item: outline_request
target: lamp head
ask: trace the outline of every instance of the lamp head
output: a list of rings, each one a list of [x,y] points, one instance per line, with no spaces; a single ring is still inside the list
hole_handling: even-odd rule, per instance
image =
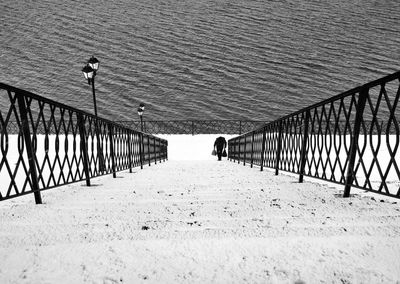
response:
[[[92,67],[88,64],[86,65],[82,68],[82,71],[85,78],[86,80],[87,78],[89,85],[90,83],[90,82],[94,75],[94,71]]]
[[[88,65],[96,72],[98,70],[99,66],[99,62],[93,55],[88,61]]]

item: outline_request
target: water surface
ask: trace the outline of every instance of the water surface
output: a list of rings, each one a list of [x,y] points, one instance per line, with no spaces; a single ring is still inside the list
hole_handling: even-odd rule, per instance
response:
[[[80,70],[91,55],[95,55],[101,63],[96,82],[98,112],[101,116],[116,120],[138,120],[136,109],[141,101],[146,104],[145,119],[242,119],[271,120],[400,69],[400,2],[396,0],[289,0],[285,1],[237,0],[171,0],[167,1],[129,0],[108,1],[94,0],[89,2],[56,0],[22,1],[3,0],[0,5],[0,82],[16,86],[72,106],[92,112],[93,106],[91,91]],[[2,110],[6,100],[0,98]]]

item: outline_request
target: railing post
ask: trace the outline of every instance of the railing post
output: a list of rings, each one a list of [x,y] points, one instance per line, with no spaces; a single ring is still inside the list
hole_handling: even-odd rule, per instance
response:
[[[279,132],[277,144],[276,160],[275,169],[275,175],[278,175],[279,173],[279,167],[280,159],[282,144],[283,124],[282,120],[280,120],[279,125]]]
[[[228,153],[227,151],[228,157],[227,155],[227,160],[230,161],[230,143],[228,139],[227,144]]]
[[[252,133],[251,151],[251,168],[253,168],[253,163],[254,159],[253,161],[254,151],[254,130]]]
[[[264,159],[265,146],[266,138],[266,129],[264,126],[263,131],[263,136],[262,145],[261,160],[261,166],[260,171],[263,171]]]
[[[238,141],[239,139],[238,144],[238,164],[240,164],[240,158],[241,150],[240,152],[241,148],[240,145],[241,141],[241,137],[239,135]]]
[[[32,191],[33,191],[36,204],[42,204],[41,194],[40,193],[38,180],[36,168],[35,163],[35,154],[33,150],[28,120],[27,112],[27,108],[26,108],[24,96],[18,93],[15,93],[18,99],[18,103],[20,112],[22,128],[24,138],[26,146],[27,153],[29,165],[29,171],[31,176],[32,186]]]
[[[151,166],[151,159],[150,144],[150,136],[147,136],[147,148],[148,152],[149,166]]]
[[[143,155],[144,150],[143,133],[141,132],[139,132],[139,148],[140,164],[142,170],[143,168],[143,157],[144,153]]]
[[[244,151],[243,149],[244,154],[244,158],[242,159],[244,159],[243,164],[245,167],[246,157],[246,140],[247,136],[245,136],[244,139]]]
[[[165,144],[165,160],[163,161],[168,160],[168,142],[166,139]]]
[[[161,141],[159,138],[158,143],[159,155],[159,159],[160,159],[159,161],[161,164],[162,160],[162,152]]]
[[[113,178],[116,178],[115,158],[114,151],[114,143],[113,126],[112,124],[108,124],[109,131],[110,143],[110,149],[111,163],[113,175]]]
[[[160,140],[160,146],[162,150],[162,152],[161,150],[162,156],[161,155],[160,160],[161,162],[165,162],[166,156],[165,152],[164,154],[165,150],[166,146],[165,147],[164,141]]]
[[[234,146],[235,148],[234,143],[235,143],[234,140],[231,140],[231,142],[228,142],[228,153],[229,161],[233,162],[232,161],[232,158],[235,153],[234,148],[235,150]]]
[[[232,161],[232,142],[233,144],[232,140],[230,141],[228,141],[228,160],[231,161]]]
[[[97,157],[99,164],[99,172],[104,173],[105,169],[105,163],[103,153],[103,149],[100,137],[100,132],[98,122],[98,118],[96,114],[95,119],[95,132],[97,144]]]
[[[306,110],[306,114],[305,119],[303,122],[304,128],[303,138],[301,152],[300,160],[299,177],[299,183],[302,183],[304,178],[304,173],[305,165],[307,158],[306,159],[307,154],[306,151],[306,147],[308,143],[308,135],[310,114],[310,110]]]
[[[86,133],[85,128],[83,116],[81,113],[77,113],[77,121],[79,129],[80,137],[80,144],[81,154],[83,157],[83,165],[85,176],[86,181],[86,185],[89,186],[91,185],[90,180],[89,165],[89,161],[87,147]]]
[[[242,129],[242,122],[240,119],[239,124],[239,135],[241,135]]]
[[[131,139],[131,135],[130,130],[127,130],[128,140],[128,153],[129,169],[129,173],[132,173],[132,150]]]
[[[155,165],[157,164],[157,158],[156,143],[156,138],[154,138],[153,146],[154,148],[153,149],[154,153],[154,157]]]
[[[234,139],[233,141],[232,139],[231,145],[232,143],[230,151],[228,151],[228,153],[230,156],[230,160],[231,162],[234,161],[234,158],[236,154],[236,139]]]
[[[360,91],[359,96],[358,102],[356,110],[356,115],[354,124],[353,135],[351,143],[350,151],[349,156],[349,160],[347,172],[343,197],[349,197],[351,188],[354,178],[355,173],[354,172],[355,160],[357,152],[358,147],[358,143],[361,125],[362,120],[366,102],[368,95],[369,89],[365,88]]]

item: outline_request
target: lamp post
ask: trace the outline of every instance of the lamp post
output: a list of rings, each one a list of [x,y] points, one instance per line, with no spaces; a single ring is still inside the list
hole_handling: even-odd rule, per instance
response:
[[[140,159],[141,169],[143,169],[144,151],[143,138],[143,120],[142,118],[145,106],[142,102],[139,106],[138,110],[138,114],[140,118],[141,124],[141,131],[142,133],[140,133]]]
[[[96,73],[99,67],[99,62],[93,55],[88,61],[86,65],[83,67],[82,71],[84,75],[84,76],[86,80],[87,78],[89,86],[90,84],[92,85],[93,101],[95,114],[96,120],[97,118],[97,109],[95,91],[95,79]]]
[[[145,106],[142,102],[139,106],[138,110],[138,114],[140,118],[141,124],[141,130],[143,133],[143,114]]]
[[[97,143],[97,148],[99,156],[99,163],[100,171],[104,171],[104,163],[101,146],[100,143],[98,127],[98,119],[97,108],[95,90],[95,79],[97,71],[99,67],[99,61],[93,55],[88,61],[86,65],[82,68],[82,70],[84,77],[88,80],[88,84],[93,86],[92,87],[93,101],[95,116],[95,128]]]

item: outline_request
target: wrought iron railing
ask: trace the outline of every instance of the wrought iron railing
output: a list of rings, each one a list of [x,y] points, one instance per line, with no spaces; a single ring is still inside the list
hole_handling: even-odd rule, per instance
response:
[[[143,131],[147,133],[156,134],[187,134],[191,135],[202,134],[241,134],[252,130],[265,124],[267,122],[265,121],[235,120],[172,120],[168,121],[143,121]],[[115,123],[140,132],[142,128],[141,121],[126,120],[124,121],[114,121]],[[17,121],[9,121],[7,125],[7,130],[9,134],[15,133],[16,135],[19,131],[19,127]],[[45,133],[44,126],[40,122],[37,127],[37,133]]]
[[[0,109],[0,201],[34,192],[36,202],[41,203],[40,191],[75,182],[86,180],[86,184],[90,185],[91,178],[112,173],[115,178],[116,172],[129,169],[131,173],[132,168],[163,161],[167,159],[167,141],[146,133],[139,132],[105,119],[97,118],[93,115],[22,90],[0,83],[0,99],[9,101],[9,109]],[[10,131],[11,124],[14,131]]]
[[[299,181],[303,182],[303,175],[345,185],[344,196],[349,197],[351,186],[393,197],[400,198],[400,152],[399,148],[400,132],[400,113],[398,105],[400,94],[400,71],[385,77],[356,88],[286,116],[228,141],[229,159],[253,165],[275,169],[276,174],[281,170],[299,174]]]
[[[249,131],[266,123],[265,121],[234,120],[172,120],[170,121],[143,121],[143,130],[148,133],[159,134],[188,134],[192,135],[201,134],[241,134]],[[133,129],[141,129],[141,121],[118,121],[118,123]]]

